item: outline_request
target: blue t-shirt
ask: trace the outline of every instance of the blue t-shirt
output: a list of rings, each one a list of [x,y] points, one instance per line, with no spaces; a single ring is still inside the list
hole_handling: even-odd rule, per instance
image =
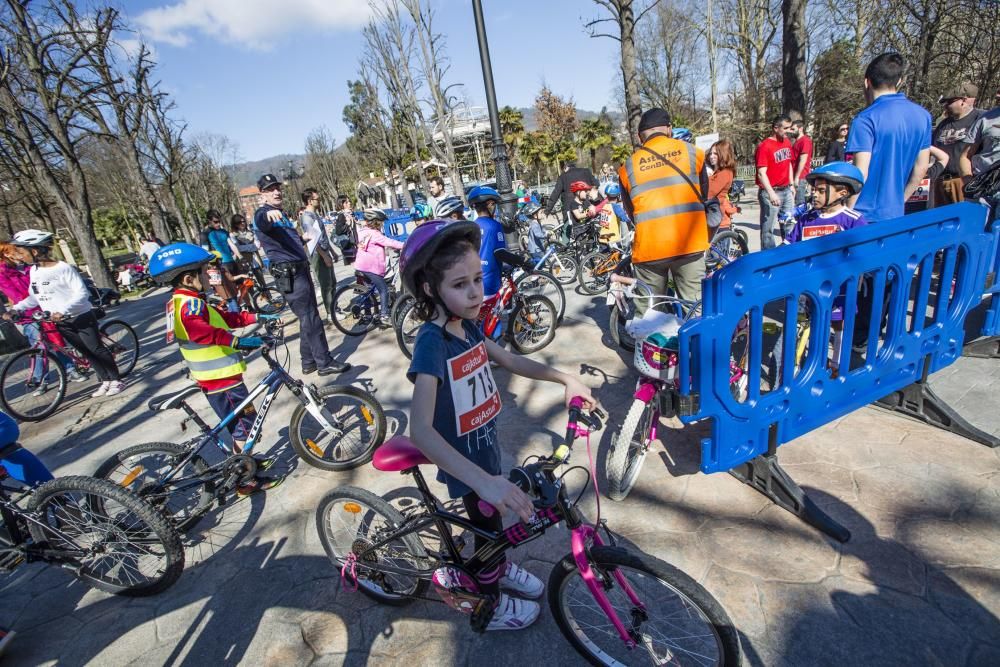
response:
[[[867,179],[854,208],[871,223],[904,215],[904,190],[919,152],[931,146],[932,118],[925,109],[909,100],[901,92],[881,96],[856,116],[851,124],[845,153],[867,152],[871,153]]]
[[[419,373],[430,375],[438,379],[434,413],[432,426],[455,450],[490,474],[497,475],[501,472],[501,458],[497,435],[496,418],[500,411],[500,396],[488,362],[483,335],[472,321],[463,320],[462,325],[466,335],[465,340],[459,339],[434,323],[425,323],[418,332],[407,377],[413,383]],[[440,469],[436,479],[446,484],[451,498],[458,498],[473,491],[466,485]],[[456,397],[460,405],[456,409]]]
[[[207,233],[207,238],[212,249],[219,252],[223,263],[228,263],[234,260],[233,254],[228,242],[230,234],[226,229],[209,229]]]
[[[506,248],[505,237],[501,224],[493,218],[482,216],[476,219],[476,224],[480,227],[481,235],[480,257],[483,265],[483,278],[484,294],[487,298],[497,293],[501,285],[501,263],[494,256],[494,251],[501,248]]]
[[[267,213],[272,210],[282,212],[276,207],[264,204],[255,212],[253,225],[257,238],[271,263],[291,262],[308,260],[305,249],[299,236],[296,232],[294,223],[283,213],[281,220],[273,223],[267,220]]]

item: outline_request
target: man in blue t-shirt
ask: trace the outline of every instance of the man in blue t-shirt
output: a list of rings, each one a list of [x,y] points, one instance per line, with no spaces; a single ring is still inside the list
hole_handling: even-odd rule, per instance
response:
[[[479,255],[483,266],[483,280],[484,298],[488,299],[499,291],[501,283],[501,263],[495,258],[494,253],[497,249],[506,248],[506,243],[503,227],[494,217],[495,213],[500,201],[499,193],[493,188],[483,186],[479,186],[472,189],[469,193],[468,201],[475,211],[477,217],[475,221],[480,228],[482,237]]]
[[[865,176],[865,182],[860,194],[852,203],[852,207],[860,213],[871,223],[904,215],[904,203],[919,185],[926,173],[929,163],[932,128],[932,120],[929,113],[897,91],[905,69],[905,61],[901,55],[889,52],[876,57],[866,69],[864,83],[866,99],[870,105],[855,117],[850,127],[845,152],[853,155],[853,162]]]

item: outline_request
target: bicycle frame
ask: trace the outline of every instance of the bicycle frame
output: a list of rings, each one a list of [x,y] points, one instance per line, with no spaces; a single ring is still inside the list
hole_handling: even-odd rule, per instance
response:
[[[628,648],[636,647],[637,643],[614,609],[597,575],[590,566],[588,551],[591,547],[606,545],[596,527],[585,522],[581,512],[569,500],[562,480],[554,475],[555,469],[568,461],[572,442],[579,436],[589,437],[590,429],[579,425],[571,412],[565,444],[556,449],[552,456],[531,464],[543,473],[547,484],[541,492],[543,498],[536,502],[536,511],[529,523],[519,522],[499,532],[480,529],[463,516],[443,510],[416,467],[402,472],[412,475],[421,495],[424,512],[418,515],[408,515],[399,527],[355,556],[355,562],[365,562],[365,556],[406,535],[417,532],[433,524],[437,529],[448,551],[447,558],[437,558],[441,565],[461,569],[472,576],[496,563],[503,553],[539,537],[549,528],[565,521],[571,532],[571,552],[585,584]],[[452,524],[488,540],[470,559],[464,561],[449,529]],[[645,606],[620,571],[615,570],[612,575],[632,604],[644,611]],[[434,569],[409,570],[380,563],[377,571],[431,579]]]
[[[27,559],[63,561],[70,560],[84,552],[78,549],[47,549],[35,544],[25,544],[28,538],[24,534],[20,521],[33,523],[62,540],[67,544],[74,544],[73,539],[58,528],[41,521],[31,513],[21,508],[19,504],[32,493],[34,489],[22,489],[0,484],[0,516],[10,536],[10,541],[0,535],[0,545],[5,545],[9,548],[22,548]],[[17,497],[10,497],[15,493],[20,493]]]

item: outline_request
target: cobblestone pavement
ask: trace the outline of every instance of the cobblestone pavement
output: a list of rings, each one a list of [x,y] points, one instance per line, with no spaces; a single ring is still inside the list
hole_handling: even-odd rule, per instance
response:
[[[709,429],[668,420],[632,494],[623,503],[601,502],[601,514],[629,545],[676,565],[699,581],[726,608],[740,632],[750,665],[1000,665],[1000,452],[881,410],[865,408],[783,447],[778,452],[786,469],[826,511],[852,531],[852,540],[843,546],[816,532],[729,475],[698,473],[699,440]],[[364,468],[333,474],[296,463],[286,443],[291,401],[277,400],[265,427],[265,443],[275,443],[290,477],[281,487],[213,514],[191,535],[186,572],[173,588],[153,598],[125,599],[93,591],[62,570],[30,564],[0,579],[0,623],[20,633],[5,657],[7,664],[89,664],[439,665],[581,664],[547,611],[529,631],[481,636],[472,633],[464,618],[439,603],[419,601],[404,607],[384,607],[342,587],[317,538],[314,515],[319,498],[336,485],[351,484],[392,495],[398,505],[413,501],[408,478]],[[123,395],[100,401],[83,400],[79,388],[60,412],[42,423],[24,425],[22,440],[60,474],[89,473],[112,452],[140,441],[181,439],[177,416],[151,414],[144,405],[151,396],[186,385],[178,353],[162,345],[162,291],[115,312],[139,326],[144,354]],[[566,320],[553,343],[536,357],[587,377],[615,422],[627,411],[635,379],[627,359],[609,348],[604,300],[570,293]],[[497,374],[504,406],[500,424],[506,466],[550,447],[565,421],[559,388]],[[355,368],[336,382],[371,382],[390,419],[390,431],[405,431],[410,387],[391,331],[348,340],[329,334],[340,358],[349,354]],[[557,528],[515,553],[522,563],[544,579],[554,563],[569,551],[567,531]],[[612,432],[609,426],[593,444],[600,462]],[[992,363],[975,359],[967,372],[996,374]],[[250,365],[248,383],[264,374],[260,361]],[[296,327],[289,327],[293,360],[297,354]],[[585,446],[577,448],[575,463],[586,460]],[[590,499],[583,507],[592,519],[597,511]],[[203,398],[193,403],[208,412]]]

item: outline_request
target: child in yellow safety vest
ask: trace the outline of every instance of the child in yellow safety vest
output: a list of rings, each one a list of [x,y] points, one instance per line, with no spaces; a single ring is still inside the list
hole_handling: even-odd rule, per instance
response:
[[[176,341],[195,381],[220,419],[224,419],[250,397],[242,376],[247,366],[239,350],[251,350],[263,346],[264,340],[255,336],[235,336],[230,329],[247,326],[264,319],[277,319],[277,315],[255,315],[249,312],[231,312],[221,311],[208,304],[203,290],[208,286],[202,284],[201,268],[214,257],[201,247],[179,242],[159,249],[151,258],[149,266],[150,275],[159,282],[172,284],[174,292],[167,306],[167,343]],[[228,425],[234,444],[234,454],[243,453],[256,411],[250,402]],[[240,496],[275,487],[281,480],[259,476],[237,489]],[[258,461],[257,470],[266,469],[271,461]]]

